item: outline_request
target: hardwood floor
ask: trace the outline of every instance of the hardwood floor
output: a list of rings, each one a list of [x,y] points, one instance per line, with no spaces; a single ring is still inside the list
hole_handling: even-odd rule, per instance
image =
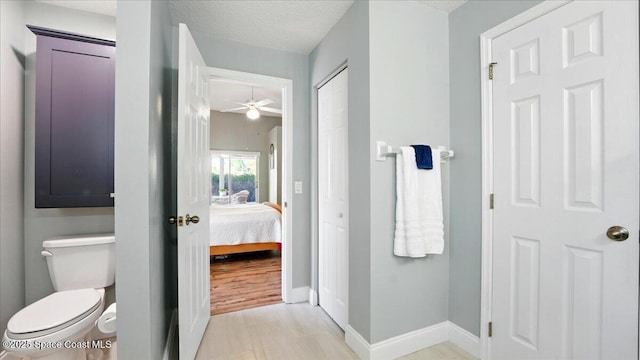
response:
[[[306,302],[296,304],[278,304],[213,316],[210,320],[196,356],[196,360],[215,359],[229,359],[320,360],[339,360],[358,359],[357,355],[344,343],[344,333],[319,306],[312,306]],[[404,360],[474,360],[475,358],[451,343],[445,342],[400,358]]]
[[[216,257],[210,264],[211,304],[211,315],[221,314],[255,307],[279,303],[282,301],[281,292],[281,259],[279,250],[255,253],[233,254],[225,258]]]

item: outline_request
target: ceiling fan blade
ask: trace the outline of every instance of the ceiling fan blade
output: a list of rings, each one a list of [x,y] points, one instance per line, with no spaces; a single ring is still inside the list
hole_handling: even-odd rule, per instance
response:
[[[264,99],[260,101],[259,101],[254,104],[257,107],[259,107],[267,105],[274,103],[274,101],[270,99]]]
[[[265,107],[258,107],[259,110],[269,112],[278,114],[282,114],[282,110],[273,108]]]
[[[245,106],[242,107],[234,108],[224,110],[220,110],[220,112],[227,112],[241,110],[247,109],[247,107]]]

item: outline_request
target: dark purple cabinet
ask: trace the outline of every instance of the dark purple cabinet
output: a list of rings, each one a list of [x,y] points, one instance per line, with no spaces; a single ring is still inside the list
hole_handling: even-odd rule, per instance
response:
[[[36,71],[35,178],[35,208],[97,207],[113,206],[114,172],[114,106],[115,84],[115,42],[28,26],[37,36]]]

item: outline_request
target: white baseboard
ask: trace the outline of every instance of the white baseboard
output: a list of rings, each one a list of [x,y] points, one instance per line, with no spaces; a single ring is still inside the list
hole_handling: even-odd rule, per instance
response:
[[[174,351],[174,347],[178,344],[175,344],[177,324],[178,317],[177,314],[178,312],[176,307],[173,311],[171,318],[165,346],[162,360],[170,360],[172,355]]]
[[[309,303],[313,306],[317,306],[319,303],[318,298],[318,294],[315,290],[310,288],[309,291]]]
[[[360,359],[365,360],[370,360],[371,356],[371,345],[354,329],[349,325],[347,325],[344,330],[345,330],[345,341],[350,348],[356,353]]]
[[[309,286],[305,286],[301,287],[293,288],[291,293],[290,296],[290,303],[294,303],[307,302],[309,301],[309,290],[310,290]]]
[[[449,334],[448,335],[448,341],[456,345],[465,351],[477,358],[480,358],[481,352],[481,346],[479,337],[476,336],[464,329],[453,323],[448,321]]]
[[[395,359],[446,341],[450,341],[475,357],[479,357],[480,351],[480,343],[479,338],[449,321],[445,321],[440,323],[404,334],[379,342],[370,345],[358,332],[348,324],[345,329],[345,340],[348,346],[363,360],[384,360]]]
[[[345,339],[347,343],[361,359],[370,360],[381,360],[394,359],[443,342],[447,341],[448,337],[448,322],[445,321],[437,324],[407,333],[370,345],[354,329],[348,326],[345,332]]]

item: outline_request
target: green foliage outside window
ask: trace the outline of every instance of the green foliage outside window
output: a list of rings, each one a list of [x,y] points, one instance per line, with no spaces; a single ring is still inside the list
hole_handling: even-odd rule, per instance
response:
[[[238,175],[231,175],[231,185],[230,194],[234,194],[240,191],[245,190],[249,190],[248,202],[256,202],[255,193],[255,174],[242,174]],[[212,173],[211,178],[211,196],[219,196],[219,174],[215,173]]]

